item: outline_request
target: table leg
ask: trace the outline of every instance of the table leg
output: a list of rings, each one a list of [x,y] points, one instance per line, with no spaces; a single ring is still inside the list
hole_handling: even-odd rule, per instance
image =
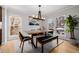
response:
[[[32,36],[32,41],[31,39],[32,44],[34,47],[35,49],[36,47],[33,40],[33,34]]]
[[[57,46],[58,44],[58,36],[57,38]]]
[[[43,51],[44,48],[42,43],[41,48],[42,49],[41,51],[43,54],[44,50]]]

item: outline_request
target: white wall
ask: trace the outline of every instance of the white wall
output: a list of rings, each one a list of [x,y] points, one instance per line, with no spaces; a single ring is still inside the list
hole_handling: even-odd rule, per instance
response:
[[[72,15],[78,15],[79,18],[79,6],[74,6],[76,7],[71,7],[70,9],[66,9],[68,8],[61,10],[63,9],[58,10],[55,12],[51,14],[49,18],[53,19],[50,21],[54,20],[53,21],[55,25],[53,26],[56,26],[56,18],[60,16],[68,17],[66,16],[70,15],[74,16]],[[77,39],[79,39],[78,35],[79,37],[79,29],[77,30],[75,30],[75,34]],[[66,33],[66,38],[70,38],[70,37],[69,33]],[[64,28],[67,29],[67,26]]]
[[[67,8],[62,10],[62,9],[56,11],[51,13],[49,16],[51,17],[48,18],[48,22],[50,22],[53,21],[55,25],[53,26],[56,26],[56,18],[60,16],[63,16],[63,14],[66,18],[69,14],[74,15],[78,15],[79,17],[79,6],[78,6],[68,9]],[[8,19],[10,19],[8,17],[13,15],[17,15],[21,17],[22,19],[22,28],[26,30],[33,29],[33,28],[37,28],[39,26],[35,27],[37,26],[29,26],[29,21],[28,16],[21,13],[17,13],[17,11],[9,11],[8,9],[7,14],[7,24],[9,29],[9,25],[8,21],[9,23]],[[7,33],[7,37],[10,37],[8,36],[10,33],[8,29],[7,29],[8,30]],[[69,38],[69,33],[66,33],[66,37]],[[79,32],[78,34],[79,30],[77,30],[77,34],[79,35]],[[50,18],[50,21],[49,20]],[[77,35],[77,37],[78,37],[78,36]]]
[[[7,19],[8,25],[7,23],[8,27],[8,29],[7,33],[8,31],[7,36],[9,41],[10,39],[9,40],[10,34],[10,25],[9,16],[17,16],[21,17],[22,21],[22,30],[26,30],[27,31],[32,29],[39,28],[39,26],[30,26],[29,24],[29,20],[28,16],[24,15],[20,13],[16,13],[14,10],[13,12],[8,10],[7,13],[7,17],[8,21]]]

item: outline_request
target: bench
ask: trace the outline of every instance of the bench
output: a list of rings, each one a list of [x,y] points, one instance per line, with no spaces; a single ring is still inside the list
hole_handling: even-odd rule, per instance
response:
[[[36,40],[36,48],[37,46],[38,41],[41,45],[41,52],[43,53],[44,52],[43,47],[44,49],[44,44],[51,42],[53,40],[57,39],[57,46],[58,44],[58,36],[52,37],[54,36],[45,36],[41,37],[38,37]]]

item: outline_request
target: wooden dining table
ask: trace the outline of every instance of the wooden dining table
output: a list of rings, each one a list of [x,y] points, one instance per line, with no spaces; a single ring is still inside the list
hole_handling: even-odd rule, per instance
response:
[[[54,30],[30,30],[32,31],[28,31],[27,33],[33,35],[34,34],[38,34],[36,35],[43,33],[45,33],[53,31]]]
[[[31,35],[32,39],[32,43],[35,48],[36,48],[35,44],[34,43],[33,37],[35,36],[46,35],[47,32],[52,32],[54,30],[30,30],[32,31],[27,31],[28,34]]]

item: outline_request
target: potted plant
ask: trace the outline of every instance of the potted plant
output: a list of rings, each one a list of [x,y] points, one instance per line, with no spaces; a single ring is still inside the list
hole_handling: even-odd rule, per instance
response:
[[[76,25],[77,27],[78,21],[76,20],[79,20],[79,18],[77,16],[73,16],[69,15],[65,20],[65,23],[68,27],[68,29],[66,29],[66,32],[70,32],[70,39],[75,40],[75,37],[74,32]]]

